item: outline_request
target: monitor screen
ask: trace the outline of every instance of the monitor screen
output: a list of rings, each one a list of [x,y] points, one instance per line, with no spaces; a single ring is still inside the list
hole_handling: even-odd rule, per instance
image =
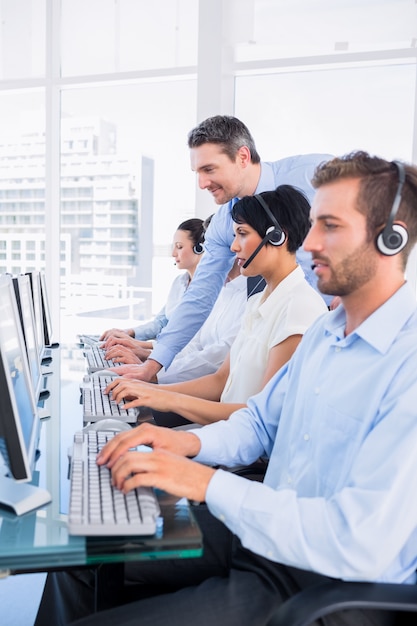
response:
[[[47,291],[45,274],[41,270],[40,275],[41,299],[43,315],[44,341],[46,346],[52,346],[52,324],[49,303]]]
[[[18,481],[27,481],[31,479],[34,466],[40,428],[40,420],[38,416],[32,388],[29,368],[11,276],[3,275],[0,279],[0,451],[8,470],[9,475]]]
[[[37,343],[37,335],[34,312],[33,301],[29,276],[25,275],[18,275],[13,278],[13,283],[15,291],[17,305],[29,364],[35,400],[37,400],[42,386],[43,381],[40,357]]]
[[[45,350],[45,345],[43,323],[43,317],[41,297],[40,280],[39,272],[34,271],[27,274],[29,276],[32,294],[36,329],[37,343],[39,353],[41,360]]]

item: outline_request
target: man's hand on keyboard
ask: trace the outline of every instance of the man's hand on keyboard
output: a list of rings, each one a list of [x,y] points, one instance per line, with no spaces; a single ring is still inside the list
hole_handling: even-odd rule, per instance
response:
[[[110,441],[105,445],[97,459],[98,464],[102,465],[106,464],[111,469],[119,458],[134,448],[140,445],[146,445],[151,447],[154,451],[163,450],[168,451],[176,455],[192,457],[198,454],[200,447],[200,439],[190,431],[178,431],[173,429],[160,427],[145,423],[130,430],[119,433]]]
[[[126,493],[135,488],[143,486],[160,488],[178,497],[185,497],[191,500],[200,502],[205,500],[208,485],[216,470],[184,457],[195,456],[200,448],[200,440],[189,431],[177,431],[148,424],[144,424],[136,428],[118,434],[105,445],[97,459],[98,464],[106,464],[111,469],[113,482],[117,488]],[[153,452],[137,452],[131,449],[141,444],[152,446]]]
[[[179,497],[184,497],[193,501],[202,502],[206,500],[206,492],[210,481],[216,470],[207,466],[167,451],[160,449],[151,453],[129,452],[118,459],[112,468],[112,479],[115,486],[125,493],[137,487],[156,487]]]

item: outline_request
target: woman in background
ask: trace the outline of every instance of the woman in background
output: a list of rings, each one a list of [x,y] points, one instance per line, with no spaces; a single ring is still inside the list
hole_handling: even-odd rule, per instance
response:
[[[191,218],[181,223],[174,234],[173,241],[172,255],[179,270],[184,270],[172,283],[165,305],[153,319],[146,323],[130,329],[108,329],[100,336],[100,341],[104,341],[103,347],[106,351],[105,358],[122,363],[140,363],[147,358],[153,347],[153,342],[167,323],[189,285],[204,251],[204,221],[198,218]]]

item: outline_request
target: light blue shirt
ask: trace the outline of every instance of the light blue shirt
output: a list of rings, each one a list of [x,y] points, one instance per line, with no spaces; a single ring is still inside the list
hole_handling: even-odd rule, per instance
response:
[[[168,324],[161,333],[151,355],[152,358],[167,368],[175,356],[189,341],[199,329],[209,314],[235,258],[235,254],[230,250],[234,234],[231,210],[236,198],[220,207],[212,219],[205,237],[205,252],[198,266],[190,286]],[[314,193],[311,182],[316,166],[332,157],[322,154],[312,154],[308,155],[290,157],[274,162],[262,162],[260,179],[255,194],[274,189],[281,184],[289,184],[303,191],[311,203]],[[315,277],[311,270],[311,255],[300,249],[297,258],[309,281],[315,286]]]
[[[247,464],[266,454],[270,459],[264,484],[244,479],[232,473],[218,470],[210,482],[206,498],[210,511],[238,535],[245,547],[271,560],[337,578],[362,581],[414,582],[417,561],[417,305],[411,288],[406,284],[348,336],[344,337],[345,313],[343,306],[317,320],[306,333],[290,362],[275,375],[263,391],[249,400],[248,408],[235,412],[229,419],[195,431],[203,446],[196,460],[207,463],[228,465]]]
[[[154,318],[149,321],[134,328],[135,335],[135,339],[145,341],[152,340],[157,338],[162,329],[167,325],[169,320],[175,309],[179,304],[190,283],[190,276],[188,272],[184,272],[175,278],[170,288],[166,302],[162,309],[156,314]]]

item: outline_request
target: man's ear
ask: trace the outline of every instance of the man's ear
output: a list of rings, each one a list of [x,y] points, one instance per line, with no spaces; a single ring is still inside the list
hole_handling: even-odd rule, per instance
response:
[[[242,168],[247,167],[247,165],[251,163],[251,157],[249,148],[246,146],[242,146],[238,151],[236,157],[237,162],[241,165]]]

